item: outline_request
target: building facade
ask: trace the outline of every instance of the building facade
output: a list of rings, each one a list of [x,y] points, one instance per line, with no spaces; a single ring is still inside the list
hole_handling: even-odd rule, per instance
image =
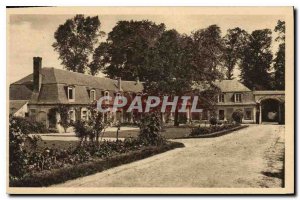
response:
[[[115,80],[107,78],[96,77],[54,68],[42,68],[42,58],[38,57],[33,57],[33,73],[10,85],[9,93],[10,103],[10,114],[23,117],[29,117],[35,120],[43,123],[48,127],[57,127],[57,124],[51,124],[49,117],[50,110],[60,105],[67,105],[69,109],[69,115],[72,120],[88,118],[88,106],[93,102],[103,96],[109,96],[113,98],[121,95],[131,99],[143,93],[143,83],[138,81],[124,81],[120,79]],[[270,121],[284,123],[284,91],[252,91],[236,80],[225,80],[214,83],[221,91],[217,96],[217,102],[214,110],[204,109],[202,113],[191,113],[189,106],[187,112],[183,114],[186,118],[186,122],[190,123],[194,121],[204,122],[208,121],[211,116],[215,115],[219,121],[231,121],[231,116],[234,111],[239,110],[244,113],[243,123],[261,123],[265,121]],[[107,116],[118,122],[133,122],[138,120],[138,114],[125,112],[121,109],[114,112],[109,112]],[[174,118],[174,113],[169,112],[161,114],[163,122],[171,122]],[[57,112],[56,116],[59,122],[59,115]]]

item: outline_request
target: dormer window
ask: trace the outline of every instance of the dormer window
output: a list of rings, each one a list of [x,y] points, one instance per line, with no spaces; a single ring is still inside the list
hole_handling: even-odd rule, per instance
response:
[[[120,93],[116,93],[116,97],[120,97],[122,95]]]
[[[71,101],[75,101],[75,88],[73,87],[68,87],[67,90],[68,100]]]
[[[238,93],[234,94],[234,101],[237,102],[241,102],[242,100],[242,94],[241,93]]]
[[[109,96],[109,92],[107,91],[105,91],[104,94],[104,96]]]
[[[92,101],[96,100],[96,92],[93,88],[91,91],[90,89],[90,100]]]
[[[218,97],[218,102],[224,102],[224,94],[219,94]]]

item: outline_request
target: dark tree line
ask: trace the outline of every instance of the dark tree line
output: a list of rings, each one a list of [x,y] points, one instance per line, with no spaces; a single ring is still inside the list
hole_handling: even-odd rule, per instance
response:
[[[196,82],[209,84],[217,79],[232,79],[236,68],[240,70],[240,80],[251,89],[255,88],[259,90],[268,89],[284,89],[285,49],[285,22],[279,20],[274,30],[279,35],[276,41],[280,44],[274,57],[271,51],[272,39],[272,30],[268,29],[258,30],[248,33],[238,27],[228,30],[225,36],[221,36],[220,26],[212,25],[206,28],[197,30],[189,35],[180,34],[175,30],[166,30],[164,23],[158,24],[147,20],[137,21],[119,21],[108,36],[106,41],[99,43],[99,39],[104,33],[100,30],[101,24],[98,16],[92,17],[86,17],[82,15],[77,15],[73,18],[67,20],[64,24],[59,26],[55,34],[56,42],[52,45],[58,53],[63,65],[67,70],[95,75],[101,71],[111,78],[120,77],[125,80],[136,80],[137,77],[148,84],[145,85],[149,91],[172,94],[180,94],[189,91]]]

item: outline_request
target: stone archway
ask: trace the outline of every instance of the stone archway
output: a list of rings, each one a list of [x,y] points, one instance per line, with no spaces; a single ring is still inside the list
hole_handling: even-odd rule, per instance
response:
[[[259,123],[267,122],[271,122],[280,124],[284,124],[284,118],[285,114],[284,109],[284,102],[280,99],[278,98],[267,97],[260,99],[260,101],[258,102],[259,112]]]

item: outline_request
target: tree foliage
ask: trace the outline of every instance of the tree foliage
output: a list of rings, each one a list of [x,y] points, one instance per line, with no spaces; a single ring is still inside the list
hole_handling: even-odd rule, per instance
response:
[[[226,78],[230,81],[233,77],[233,71],[236,65],[239,64],[241,59],[244,48],[246,47],[249,41],[249,35],[246,31],[239,28],[239,27],[235,27],[237,28],[227,30],[227,34],[223,37],[224,43],[223,58],[224,66],[226,69]]]
[[[151,112],[153,113],[147,113],[142,117],[139,125],[140,129],[140,132],[138,136],[138,140],[140,140],[143,144],[148,145],[161,145],[165,144],[166,140],[164,139],[160,133],[161,128],[160,119],[160,114],[155,112]]]
[[[91,105],[88,107],[89,119],[87,120],[77,119],[73,124],[75,131],[76,136],[80,138],[80,145],[83,145],[83,142],[86,142],[88,138],[91,142],[95,142],[96,144],[100,144],[99,143],[100,136],[102,140],[102,138],[105,132],[105,129],[111,124],[111,120],[104,120],[106,113],[98,112],[95,108],[95,107]]]
[[[97,48],[99,52],[95,52],[94,57],[99,58],[103,61],[99,66],[104,67],[104,71],[110,78],[119,77],[123,79],[130,80],[136,80],[136,77],[138,77],[143,81],[146,75],[146,70],[149,65],[152,50],[155,46],[159,37],[161,36],[165,29],[165,24],[156,24],[147,20],[137,21],[130,20],[132,21],[119,21],[113,29],[108,35],[106,44],[102,44]]]
[[[196,80],[202,79],[207,80],[215,80],[217,75],[221,75],[220,73],[218,74],[217,68],[220,67],[222,57],[223,47],[224,49],[223,42],[221,36],[221,31],[219,26],[215,25],[210,25],[209,27],[202,29],[198,30],[192,34],[193,44],[193,57],[191,63],[196,72],[198,72]]]
[[[276,53],[274,61],[275,79],[275,89],[280,90],[284,90],[285,88],[285,21],[282,21],[278,20],[277,25],[274,30],[274,31],[278,33],[279,36],[276,39],[276,41],[280,42],[278,49],[278,50]]]
[[[74,18],[66,20],[65,23],[59,26],[54,35],[55,41],[52,46],[59,54],[59,58],[62,64],[67,70],[81,73],[85,73],[89,65],[89,56],[93,53],[95,44],[97,44],[99,36],[104,33],[100,31],[100,21],[98,16],[90,17],[86,17],[83,15],[76,15]],[[94,70],[91,71],[94,73]]]
[[[29,169],[28,166],[28,162],[29,154],[24,147],[25,147],[25,142],[27,142],[33,150],[36,148],[37,142],[41,138],[37,136],[30,136],[31,130],[30,123],[26,120],[22,118],[18,117],[10,116],[9,119],[9,176],[10,180],[14,180],[19,179],[26,175]]]
[[[271,37],[272,31],[269,29],[264,29],[262,30],[256,30],[251,33],[250,38],[248,45],[244,48],[240,68],[241,72],[240,76],[242,83],[246,86],[251,89],[255,88],[261,90],[272,89],[272,83],[271,85],[272,80],[270,72],[272,61],[273,56],[270,47],[271,49],[272,35]]]

